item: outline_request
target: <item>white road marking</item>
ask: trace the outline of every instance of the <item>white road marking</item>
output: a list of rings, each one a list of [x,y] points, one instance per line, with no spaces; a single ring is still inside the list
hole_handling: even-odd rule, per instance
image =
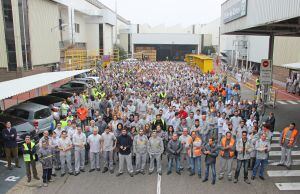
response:
[[[5,165],[3,166],[7,167],[7,161],[1,160],[0,159],[0,163],[4,163]],[[10,164],[15,165],[15,163],[12,163]]]
[[[274,130],[273,135],[279,135],[282,134],[278,131],[275,131]]]
[[[271,160],[273,161],[269,161],[269,165],[274,166],[278,165],[279,163],[279,161],[277,161]],[[292,163],[292,165],[300,165],[300,160],[293,160]]]
[[[157,185],[157,194],[161,194],[161,175],[158,174]]]
[[[12,182],[13,182],[17,181],[20,177],[12,176],[10,176],[6,178],[5,181]]]
[[[270,170],[272,171],[267,171],[268,176],[271,177],[291,177],[300,176],[300,170],[280,170],[274,171]]]
[[[279,190],[287,190],[285,191],[292,190],[290,191],[295,190],[293,191],[297,190],[300,190],[300,183],[298,182],[296,183],[275,183],[275,184]]]
[[[289,101],[291,100],[287,101],[288,102],[292,104],[299,104],[297,102],[293,101]]]
[[[269,154],[269,156],[281,156],[281,151],[270,151]],[[292,154],[290,155],[295,156],[300,156],[300,151],[292,151]]]
[[[272,137],[272,141],[273,140],[277,141],[280,140],[280,137],[278,136],[274,137]]]
[[[271,148],[276,148],[281,147],[279,143],[273,143],[272,145],[271,143]]]
[[[284,104],[289,104],[283,101],[277,101],[277,103]]]

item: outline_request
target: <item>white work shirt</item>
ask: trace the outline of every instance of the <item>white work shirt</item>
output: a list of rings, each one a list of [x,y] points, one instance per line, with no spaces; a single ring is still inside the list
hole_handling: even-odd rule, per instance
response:
[[[83,146],[83,148],[79,146],[81,145],[85,145],[86,143],[86,137],[84,133],[82,133],[78,134],[77,132],[73,134],[73,139],[72,137],[73,144],[75,148],[75,150],[78,150],[85,149]]]
[[[100,145],[101,135],[97,134],[96,135],[92,134],[90,136],[89,134],[89,138],[88,136],[87,142],[90,146],[90,152],[93,153],[99,153],[100,151]]]

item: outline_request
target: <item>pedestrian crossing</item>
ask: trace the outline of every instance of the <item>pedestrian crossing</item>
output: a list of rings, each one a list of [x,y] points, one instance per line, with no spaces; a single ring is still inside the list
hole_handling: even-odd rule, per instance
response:
[[[300,163],[300,150],[298,146],[293,149],[292,153],[292,157],[293,161],[292,165],[292,169],[288,169],[284,167],[278,167],[279,162],[281,157],[280,140],[280,133],[278,132],[274,132],[273,135],[271,147],[271,150],[269,154],[269,164],[268,168],[267,173],[270,179],[274,179],[271,181],[274,182],[276,187],[281,191],[300,191],[300,169],[299,171]],[[288,104],[288,101],[283,102]]]
[[[299,104],[300,106],[300,100],[277,100],[276,103],[283,105],[298,105]]]

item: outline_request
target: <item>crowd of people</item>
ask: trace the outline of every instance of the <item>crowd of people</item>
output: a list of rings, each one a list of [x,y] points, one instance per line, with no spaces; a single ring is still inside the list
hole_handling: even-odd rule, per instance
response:
[[[31,141],[30,136],[26,136],[23,151],[27,174],[28,182],[31,181],[31,169],[33,169],[33,178],[38,179],[35,163],[36,159],[42,162],[44,187],[51,181],[53,176],[65,176],[66,172],[77,177],[89,165],[89,172],[98,171],[102,168],[102,173],[114,173],[116,161],[119,163],[116,176],[121,176],[124,172],[124,162],[131,177],[140,174],[144,175],[149,162],[148,174],[154,173],[155,167],[157,173],[161,175],[163,171],[162,160],[167,160],[168,164],[165,174],[170,175],[174,169],[179,176],[183,170],[188,170],[190,176],[196,175],[204,182],[208,181],[210,170],[212,174],[211,184],[215,184],[217,179],[216,160],[220,160],[219,180],[227,177],[228,181],[238,182],[240,171],[243,166],[244,182],[251,184],[247,173],[252,170],[251,177],[253,181],[258,173],[259,179],[264,180],[264,170],[267,164],[273,132],[275,127],[275,116],[271,112],[266,120],[262,121],[263,107],[262,101],[241,99],[239,83],[227,83],[227,77],[225,73],[202,73],[198,68],[177,62],[122,62],[94,72],[100,79],[100,84],[92,88],[90,92],[75,93],[72,97],[63,102],[59,112],[54,112],[54,116],[57,122],[54,130],[43,132],[43,137],[37,142]],[[282,133],[280,142],[283,152],[280,165],[291,166],[291,150],[295,143],[298,132],[295,128],[295,124],[291,123]],[[12,130],[8,121],[7,126],[7,136],[4,129],[4,137],[10,142],[17,137],[11,135]],[[202,162],[205,166],[205,173],[201,172]],[[104,161],[104,166],[100,168],[100,160]]]

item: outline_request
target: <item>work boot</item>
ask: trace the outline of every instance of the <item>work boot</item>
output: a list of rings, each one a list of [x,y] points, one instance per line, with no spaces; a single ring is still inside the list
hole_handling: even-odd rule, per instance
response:
[[[95,169],[90,169],[89,172],[91,172],[95,171]]]
[[[169,171],[168,170],[167,175],[169,175],[173,172]]]
[[[211,184],[214,185],[215,185],[215,182],[217,181],[213,180]]]
[[[262,180],[264,180],[266,179],[262,176],[260,176],[258,177]]]
[[[239,181],[236,179],[234,179],[234,183],[237,183]]]
[[[251,180],[254,180],[255,178],[255,176],[253,176],[252,175]]]
[[[133,177],[134,176],[133,172],[128,174],[131,176],[129,177]]]
[[[99,171],[102,169],[98,168],[95,170]]]
[[[106,173],[108,170],[109,169],[105,167],[102,172],[102,173]]]
[[[204,178],[206,179],[202,180],[202,182],[207,182],[208,180],[208,178]]]
[[[154,172],[152,171],[150,171],[149,170],[148,175],[150,175]]]
[[[250,184],[250,183],[249,179],[245,179],[244,182],[248,184]]]
[[[120,172],[115,175],[118,177],[120,176],[124,173],[120,173]]]
[[[136,170],[135,175],[137,175],[141,172],[137,171]]]
[[[195,174],[196,173],[190,172],[189,176],[194,176]]]
[[[114,170],[110,170],[110,174],[113,174],[114,172]]]
[[[219,178],[217,179],[222,180],[223,178],[223,176],[219,176]]]
[[[28,183],[31,182],[31,178],[28,178],[27,181]]]
[[[181,172],[180,171],[176,171],[177,174],[180,175],[181,175]]]
[[[142,169],[140,172],[143,176],[145,173]]]

